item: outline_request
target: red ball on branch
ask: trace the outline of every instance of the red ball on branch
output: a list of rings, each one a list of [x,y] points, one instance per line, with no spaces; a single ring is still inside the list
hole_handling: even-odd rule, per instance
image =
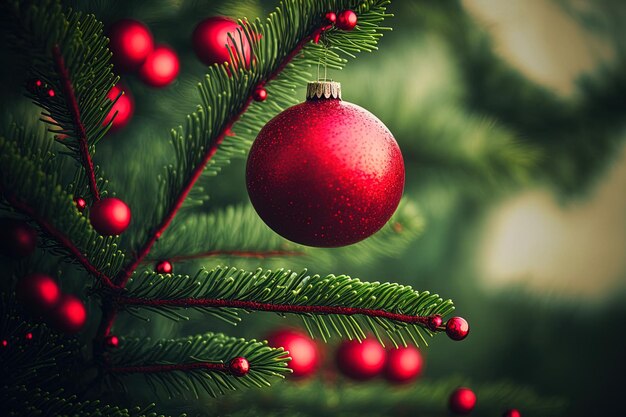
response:
[[[281,347],[288,351],[292,360],[288,362],[288,366],[292,371],[292,375],[297,378],[305,378],[313,375],[320,365],[320,353],[317,344],[305,334],[294,330],[285,329],[274,332],[268,336],[268,344],[276,348]]]
[[[23,258],[33,253],[36,248],[37,242],[37,231],[26,222],[18,219],[2,218],[0,221],[0,253],[11,258]]]
[[[27,332],[29,333],[26,333],[25,338],[27,340],[32,340],[33,338],[33,334],[31,332]]]
[[[77,209],[82,213],[85,209],[87,207],[87,203],[85,199],[81,197],[73,197],[75,198],[73,200],[75,204]]]
[[[328,23],[332,24],[336,22],[337,18],[336,12],[330,11],[325,14],[325,18]]]
[[[336,26],[341,30],[350,31],[356,27],[358,20],[357,14],[351,10],[345,10],[340,12],[337,18]]]
[[[127,88],[122,88],[119,84],[112,87],[106,97],[112,101],[117,98],[117,100],[113,105],[103,122],[103,125],[107,125],[112,119],[111,131],[116,131],[126,126],[131,119],[134,112],[134,99]]]
[[[386,379],[395,383],[406,383],[414,380],[421,375],[423,368],[423,359],[419,350],[412,346],[408,346],[395,349],[391,349],[387,351],[387,359],[384,374]]]
[[[386,353],[383,347],[374,339],[366,339],[361,342],[356,340],[348,341],[344,341],[339,347],[336,353],[336,363],[337,367],[342,374],[353,379],[361,381],[373,378],[381,374],[385,366],[386,358]]]
[[[155,271],[159,274],[171,274],[173,271],[173,266],[171,262],[167,260],[160,260],[155,266]]]
[[[161,45],[154,48],[140,68],[138,75],[147,85],[159,88],[167,86],[175,80],[179,72],[180,66],[178,55],[171,47]]]
[[[428,318],[427,326],[429,330],[433,331],[433,332],[438,330],[438,328],[442,325],[443,321],[441,315],[433,315]]]
[[[119,345],[119,338],[115,335],[109,335],[105,337],[104,342],[105,346],[109,348],[117,348]]]
[[[112,59],[117,70],[128,71],[132,71],[136,70],[141,66],[152,51],[154,47],[154,41],[151,33],[147,26],[141,22],[130,19],[123,19],[116,22],[109,28],[108,33],[110,40],[109,47],[113,54]]]
[[[446,333],[452,340],[459,341],[464,339],[468,336],[469,332],[469,325],[467,321],[461,317],[452,317],[447,321],[446,326]]]
[[[86,309],[82,301],[78,298],[70,294],[64,294],[57,305],[52,311],[51,318],[51,323],[54,328],[68,334],[73,334],[79,332],[83,327],[86,321],[87,317]]]
[[[253,95],[253,99],[258,102],[262,102],[266,100],[267,96],[267,90],[262,87],[258,87],[254,90]]]
[[[32,273],[23,277],[18,281],[15,289],[17,301],[31,314],[37,316],[44,314],[52,310],[59,302],[61,294],[58,284],[52,277],[42,273]]]
[[[449,407],[452,412],[458,414],[469,414],[474,408],[476,404],[477,400],[476,396],[473,391],[468,388],[462,387],[455,389],[449,399]]]
[[[509,409],[502,414],[502,417],[520,417],[522,416],[519,410],[515,409]]]
[[[248,374],[250,369],[250,365],[247,359],[243,357],[236,357],[231,359],[228,365],[228,369],[230,373],[234,376],[238,377],[242,377]]]
[[[202,20],[195,28],[192,36],[193,48],[200,61],[207,65],[220,64],[227,62],[231,62],[231,52],[235,57],[238,51],[242,52],[245,57],[245,65],[249,66],[251,59],[251,50],[250,45],[243,31],[237,22],[225,17],[217,16]],[[236,63],[233,63],[236,69]],[[234,38],[230,38],[229,34]]]
[[[97,201],[93,204],[90,210],[90,220],[91,224],[96,231],[102,235],[108,236],[120,234],[125,231],[130,223],[131,217],[131,212],[129,207],[120,199],[113,197],[108,197]]]

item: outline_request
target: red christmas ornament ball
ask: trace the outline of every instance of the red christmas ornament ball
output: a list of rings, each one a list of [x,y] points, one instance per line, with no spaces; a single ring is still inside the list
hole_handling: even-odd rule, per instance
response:
[[[318,98],[310,92],[307,101],[287,109],[268,122],[259,133],[249,153],[246,175],[248,193],[254,208],[267,225],[280,235],[296,243],[319,247],[335,247],[349,245],[365,239],[383,227],[397,208],[404,189],[404,164],[400,150],[393,136],[380,120],[363,108],[331,96]],[[338,83],[319,83],[336,87]]]
[[[90,210],[90,220],[91,224],[96,231],[102,235],[108,236],[120,234],[125,231],[130,223],[131,217],[131,212],[129,207],[121,199],[110,197],[96,201],[92,206]]]
[[[253,92],[253,96],[254,100],[258,102],[262,102],[266,100],[267,96],[267,91],[265,88],[261,87],[257,87]]]
[[[159,274],[171,274],[173,271],[173,266],[171,262],[167,260],[163,260],[158,262],[155,266],[155,271]]]
[[[25,335],[25,339],[28,340],[32,340],[33,338],[33,334],[30,332],[29,332]]]
[[[106,125],[113,120],[111,127],[111,131],[115,131],[120,129],[127,125],[131,118],[134,112],[134,100],[128,89],[122,88],[118,85],[112,87],[106,97],[112,101],[117,99],[102,124]],[[124,94],[120,95],[123,91]]]
[[[387,350],[387,359],[384,372],[386,379],[395,383],[407,383],[419,377],[423,369],[423,359],[421,353],[417,348],[410,346]]]
[[[235,357],[229,362],[228,366],[229,372],[233,375],[237,377],[242,377],[248,374],[250,369],[250,365],[247,359],[243,357]]]
[[[459,341],[465,339],[469,333],[469,325],[467,321],[461,317],[452,317],[447,321],[446,326],[446,333],[452,340]]]
[[[205,19],[198,24],[194,30],[192,37],[193,47],[196,54],[200,61],[207,65],[218,64],[231,61],[229,50],[235,55],[237,50],[242,51],[245,57],[247,67],[250,63],[251,49],[248,40],[243,32],[239,33],[240,27],[236,21],[225,17],[217,16]],[[230,39],[229,34],[233,36],[234,42]]]
[[[148,56],[139,70],[139,76],[147,85],[158,88],[167,86],[176,79],[180,68],[179,58],[175,51],[171,48],[164,45],[156,46]]]
[[[341,11],[337,17],[336,25],[339,29],[347,31],[351,31],[356,27],[358,20],[357,14],[351,10],[345,10]]]
[[[105,346],[106,346],[110,348],[115,348],[119,346],[119,338],[115,335],[110,335],[105,337],[104,342]]]
[[[502,417],[520,417],[522,416],[519,410],[515,409],[509,409],[502,414]]]
[[[73,334],[79,332],[85,324],[87,317],[86,309],[82,301],[78,298],[69,294],[64,294],[59,301],[58,305],[52,310],[51,323],[57,330],[70,334]]]
[[[432,332],[437,331],[438,328],[442,325],[443,321],[441,315],[433,315],[428,318],[427,326]]]
[[[32,314],[37,316],[45,313],[53,309],[58,303],[61,297],[61,293],[57,282],[51,277],[42,273],[32,273],[21,278],[17,283],[15,291],[18,302],[28,311]]]
[[[134,71],[140,67],[154,48],[154,43],[152,35],[147,26],[141,22],[130,19],[122,19],[113,24],[109,29],[108,33],[110,40],[109,47],[113,54],[112,59],[116,68],[125,71]]]
[[[379,375],[384,369],[386,361],[386,353],[383,347],[374,339],[366,339],[361,342],[356,340],[348,341],[344,341],[339,347],[336,353],[336,364],[338,369],[346,376],[360,381],[369,379]]]
[[[268,336],[268,344],[276,348],[281,347],[288,351],[292,360],[288,362],[288,366],[292,371],[292,375],[297,378],[304,378],[313,375],[320,364],[320,353],[318,347],[314,341],[305,334],[298,331],[285,329],[277,331]]]
[[[473,391],[468,388],[462,387],[455,389],[449,399],[449,405],[450,409],[453,413],[460,414],[469,414],[474,408],[476,404],[477,400],[476,396]]]
[[[8,341],[6,340],[2,340],[0,343],[1,346],[3,347],[7,347],[8,345]]]
[[[24,221],[16,219],[6,218],[0,220],[0,253],[11,258],[23,258],[33,253],[36,248],[37,242],[37,231]]]
[[[331,23],[331,24],[336,22],[337,18],[337,16],[335,12],[330,11],[325,14],[325,18],[327,21],[327,22]]]
[[[87,206],[87,203],[85,199],[81,197],[74,197],[73,201],[74,201],[75,204],[77,209],[81,212],[83,212]]]

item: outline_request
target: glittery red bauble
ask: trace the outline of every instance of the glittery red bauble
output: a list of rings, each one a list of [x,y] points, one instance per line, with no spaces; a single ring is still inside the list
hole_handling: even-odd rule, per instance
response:
[[[518,409],[509,409],[502,414],[502,417],[520,417],[522,416]]]
[[[151,33],[146,25],[138,21],[130,19],[123,19],[116,22],[109,28],[108,33],[110,39],[109,48],[112,52],[112,58],[116,70],[131,71],[138,69],[152,51],[154,47],[154,41]]]
[[[336,364],[339,370],[345,375],[356,380],[366,380],[379,375],[385,367],[386,353],[383,347],[374,339],[365,339],[361,344],[357,340],[345,341],[341,344],[336,353]]]
[[[469,325],[467,321],[461,317],[452,317],[447,321],[446,326],[446,334],[452,339],[458,341],[465,339],[469,333]]]
[[[404,165],[399,147],[389,130],[372,114],[359,106],[333,98],[311,99],[287,109],[268,122],[259,133],[250,151],[247,164],[246,180],[250,199],[257,212],[267,225],[283,237],[300,244],[321,247],[334,247],[352,244],[371,236],[387,222],[398,206],[404,188]]]
[[[340,12],[337,18],[336,25],[339,29],[347,31],[351,31],[357,26],[358,18],[355,12],[351,10],[345,10]]]
[[[139,70],[139,77],[148,85],[155,87],[165,87],[175,80],[179,72],[180,66],[179,59],[175,51],[167,46],[161,45],[156,47],[148,56]]]
[[[282,347],[288,352],[292,360],[288,362],[288,366],[292,371],[293,377],[304,378],[313,375],[319,366],[320,362],[320,353],[318,347],[314,341],[305,334],[294,330],[279,330],[268,336],[268,344],[274,348]]]
[[[387,359],[384,374],[387,380],[397,383],[404,383],[409,382],[415,379],[421,374],[423,367],[423,359],[421,353],[417,348],[410,346],[406,347],[401,347],[397,349],[391,349],[387,351]]]
[[[21,258],[29,255],[33,253],[37,244],[37,232],[32,227],[22,220],[6,218],[0,219],[0,253],[11,258]]]
[[[61,297],[56,307],[52,310],[51,323],[56,329],[65,333],[72,334],[79,332],[85,324],[87,317],[86,309],[82,301],[78,298],[70,294],[66,294]]]
[[[121,200],[117,198],[112,197],[108,198],[104,198],[95,202],[90,209],[90,221],[94,229],[99,233],[106,236],[120,234],[125,231],[129,224],[131,219],[131,212],[128,206]]]
[[[119,339],[117,336],[113,335],[108,335],[110,336],[105,337],[104,342],[105,345],[110,348],[115,348],[119,346]]]
[[[239,33],[240,27],[236,21],[223,17],[210,17],[200,22],[194,30],[192,38],[193,46],[195,52],[199,59],[206,65],[219,64],[231,61],[229,50],[235,55],[237,50],[243,51],[246,61],[246,65],[250,65],[251,51],[249,43],[244,33]],[[231,33],[234,43],[227,34]]]
[[[163,260],[158,262],[155,266],[155,271],[159,274],[171,274],[173,271],[173,266],[171,262],[167,260]]]
[[[233,375],[237,377],[241,377],[247,375],[250,369],[249,363],[247,359],[243,357],[235,357],[229,362],[228,366],[229,372]]]
[[[449,399],[449,405],[450,409],[453,413],[460,414],[468,414],[474,409],[477,400],[476,396],[473,391],[468,388],[462,387],[455,389]]]
[[[61,294],[58,284],[52,277],[42,273],[32,273],[21,278],[17,283],[15,291],[18,302],[28,311],[32,314],[37,316],[45,313],[53,309],[59,302]]]
[[[112,101],[119,97],[102,123],[106,126],[113,118],[113,122],[110,130],[113,131],[121,129],[128,124],[134,112],[134,100],[128,89],[119,87],[119,85],[115,85],[106,96]],[[120,95],[123,90],[124,94]]]

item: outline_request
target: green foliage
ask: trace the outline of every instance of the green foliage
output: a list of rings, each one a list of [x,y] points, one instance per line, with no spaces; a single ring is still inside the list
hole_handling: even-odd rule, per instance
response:
[[[245,301],[276,305],[335,307],[348,307],[377,310],[414,316],[447,315],[454,309],[451,299],[445,301],[436,294],[415,291],[411,287],[391,283],[365,282],[342,275],[309,275],[306,270],[297,273],[280,269],[275,271],[259,269],[253,272],[224,267],[219,267],[211,270],[201,270],[194,276],[166,276],[147,272],[135,278],[129,283],[128,290],[120,301],[129,312],[137,313],[141,309],[147,309],[174,319],[186,319],[178,310],[182,307],[202,311],[234,324],[238,321],[238,309],[229,307],[212,308],[192,303],[184,304],[187,299],[201,300],[205,299],[218,300]],[[333,335],[361,340],[370,332],[382,343],[382,334],[386,335],[394,345],[406,344],[408,340],[419,346],[418,339],[427,346],[424,333],[432,336],[432,332],[419,326],[386,318],[363,315],[319,314],[300,313],[305,325],[313,337],[316,333],[325,340]],[[146,299],[147,303],[124,304],[124,298]],[[181,302],[185,305],[167,305],[167,301]],[[151,304],[149,300],[158,300],[159,305]]]
[[[157,384],[163,387],[171,397],[192,395],[198,398],[201,392],[205,392],[212,396],[245,387],[261,387],[270,385],[270,378],[280,378],[289,371],[287,367],[288,355],[282,348],[277,349],[269,347],[263,342],[233,338],[218,334],[209,333],[180,339],[162,340],[153,343],[148,339],[123,339],[120,348],[113,351],[110,357],[113,366],[118,367],[172,364],[189,364],[202,362],[219,363],[228,363],[233,357],[244,356],[250,364],[250,372],[241,378],[223,372],[200,369],[142,374],[146,381],[156,392],[158,388]],[[121,382],[117,373],[110,376]]]

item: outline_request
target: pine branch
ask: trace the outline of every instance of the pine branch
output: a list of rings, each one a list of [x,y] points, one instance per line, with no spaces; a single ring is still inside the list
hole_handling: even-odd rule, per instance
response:
[[[305,256],[305,253],[301,251],[279,250],[259,251],[248,251],[226,250],[218,250],[214,251],[201,252],[188,255],[180,255],[168,258],[172,262],[181,262],[198,259],[211,258],[247,258],[260,259],[277,258],[301,256]],[[152,260],[147,260],[144,262],[155,262],[156,259]]]
[[[150,386],[157,391],[157,383],[168,391],[170,397],[185,395],[188,391],[198,397],[202,390],[213,396],[243,387],[270,385],[270,378],[280,378],[289,371],[287,367],[288,356],[282,348],[277,349],[269,347],[263,342],[226,337],[221,334],[208,333],[191,337],[151,342],[144,339],[122,339],[119,348],[110,354],[110,364],[107,368],[108,375],[119,383],[123,383],[119,378],[126,375],[138,373],[142,374]],[[243,376],[232,376],[228,370],[228,362],[235,357],[245,357],[250,365],[249,372]]]
[[[325,340],[334,334],[360,340],[366,336],[366,329],[371,332],[383,343],[379,328],[395,344],[406,344],[407,339],[418,345],[417,338],[427,345],[423,333],[433,336],[433,332],[427,327],[428,317],[437,314],[444,316],[455,308],[450,300],[445,301],[435,294],[414,291],[411,287],[388,283],[366,283],[344,275],[334,276],[309,275],[304,271],[298,274],[282,270],[273,271],[259,269],[253,272],[223,267],[219,267],[210,271],[202,270],[194,277],[184,276],[166,277],[152,273],[146,273],[130,282],[128,292],[115,296],[114,301],[120,308],[136,315],[142,309],[155,312],[172,319],[187,318],[177,311],[182,308],[198,310],[234,324],[239,320],[238,311],[269,311],[281,314],[295,314],[300,315],[311,334],[319,333]]]

